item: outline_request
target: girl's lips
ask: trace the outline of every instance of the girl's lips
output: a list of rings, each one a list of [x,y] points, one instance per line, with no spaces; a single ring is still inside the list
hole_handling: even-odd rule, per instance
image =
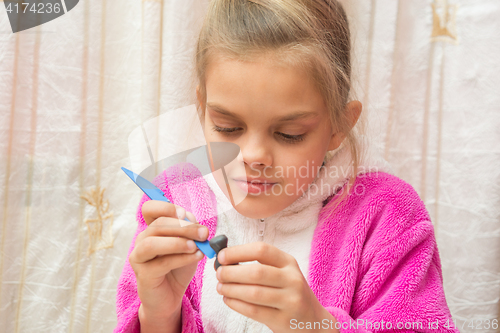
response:
[[[240,181],[254,183],[270,184],[274,184],[277,182],[274,182],[268,179],[264,178],[259,178],[241,177],[240,177],[232,179],[235,181]]]
[[[268,183],[270,182],[263,183],[259,183],[255,181],[251,182],[243,181],[234,179],[235,182],[242,191],[253,194],[259,194],[268,190],[272,188],[276,183]]]

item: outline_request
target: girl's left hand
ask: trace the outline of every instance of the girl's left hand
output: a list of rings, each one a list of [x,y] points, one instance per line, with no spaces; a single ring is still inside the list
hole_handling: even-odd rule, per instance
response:
[[[217,270],[216,276],[219,281],[217,288],[218,293],[224,296],[223,300],[227,306],[243,315],[262,323],[269,327],[274,333],[291,332],[296,332],[301,322],[305,330],[307,323],[323,323],[324,318],[328,325],[328,329],[323,329],[324,325],[320,325],[321,329],[310,330],[316,332],[338,332],[335,328],[335,319],[320,303],[310,288],[299,267],[294,257],[269,244],[261,242],[247,244],[229,247],[220,251],[218,255],[218,261],[223,265],[256,260],[260,263],[253,264],[226,266],[220,266]]]

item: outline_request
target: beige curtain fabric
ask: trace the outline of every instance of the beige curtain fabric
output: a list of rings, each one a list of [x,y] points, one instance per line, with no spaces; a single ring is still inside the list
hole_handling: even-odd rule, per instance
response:
[[[141,193],[119,168],[133,165],[129,157],[129,135],[145,122],[173,110],[193,104],[192,65],[193,46],[208,0],[162,0],[153,1],[81,0],[75,8],[58,19],[25,31],[12,34],[3,2],[0,6],[0,322],[2,332],[111,332],[116,323],[115,308],[116,287],[136,225],[135,214]],[[413,185],[428,208],[435,227],[442,265],[445,290],[450,309],[461,331],[495,332],[492,320],[497,318],[500,287],[499,247],[500,243],[500,158],[498,144],[500,140],[500,38],[500,1],[430,0],[424,1],[392,0],[343,1],[350,16],[354,42],[355,96],[363,102],[372,141],[391,164],[396,175]]]

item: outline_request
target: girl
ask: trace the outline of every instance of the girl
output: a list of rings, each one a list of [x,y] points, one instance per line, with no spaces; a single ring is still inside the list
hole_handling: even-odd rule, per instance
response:
[[[387,164],[370,153],[369,143],[358,134],[361,102],[349,101],[351,66],[348,22],[341,5],[334,0],[212,0],[197,43],[196,64],[198,105],[207,142],[226,141],[236,143],[241,149],[240,160],[245,167],[244,173],[227,170],[229,192],[223,178],[216,172],[205,180],[188,165],[182,164],[166,169],[155,182],[177,206],[143,197],[137,213],[139,224],[118,288],[117,301],[118,324],[115,332],[320,332],[456,332],[443,292],[441,267],[432,224],[424,205],[411,185],[392,175]],[[196,248],[193,240],[203,241],[220,234],[227,234],[229,245],[217,255],[221,266],[214,273],[214,259],[207,260]],[[228,194],[249,193],[245,199],[228,210],[225,205],[233,205]],[[195,224],[185,227],[178,226],[185,213]]]

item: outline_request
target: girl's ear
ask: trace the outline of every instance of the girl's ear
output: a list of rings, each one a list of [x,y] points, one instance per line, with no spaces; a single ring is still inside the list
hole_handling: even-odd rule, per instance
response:
[[[351,123],[351,130],[355,126],[360,116],[362,109],[362,105],[360,101],[355,100],[348,103],[345,110],[349,116]],[[328,149],[328,151],[336,149],[341,145],[346,136],[344,133],[337,132],[332,135]]]
[[[327,150],[329,151],[337,149],[345,138],[346,137],[343,133],[339,132],[335,132],[337,133],[332,134],[329,145]]]
[[[351,128],[353,128],[356,124],[361,114],[362,110],[362,103],[359,101],[355,100],[350,102],[346,105],[346,112],[350,115],[351,121]]]
[[[200,86],[198,85],[196,88],[196,93],[197,99],[199,103],[201,108],[204,108],[203,102],[200,90]]]

